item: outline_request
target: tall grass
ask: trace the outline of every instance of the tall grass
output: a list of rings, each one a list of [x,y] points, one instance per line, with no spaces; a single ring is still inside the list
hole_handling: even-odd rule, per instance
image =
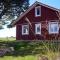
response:
[[[0,60],[4,60],[4,59],[8,60],[9,57],[10,59],[11,60],[15,60],[13,59],[17,60],[21,59],[22,60],[37,60],[39,54],[39,56],[45,56],[50,60],[54,60],[59,54],[60,56],[60,42],[56,41],[57,42],[53,41],[9,41],[11,42],[4,41],[7,43],[2,43],[6,45],[5,47],[9,46],[7,47],[13,47],[14,49],[14,53],[13,54],[9,56],[9,55],[2,58],[0,58]],[[0,46],[1,46],[1,45],[0,44]]]

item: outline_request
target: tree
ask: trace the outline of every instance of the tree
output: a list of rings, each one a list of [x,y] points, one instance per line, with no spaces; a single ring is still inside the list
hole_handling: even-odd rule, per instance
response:
[[[29,0],[0,0],[0,21],[7,22],[5,21],[9,20],[7,21],[14,20],[14,18],[16,18],[23,12],[27,9],[28,9],[29,5]],[[3,23],[2,24],[3,26]],[[5,24],[6,24],[6,23],[5,22]]]

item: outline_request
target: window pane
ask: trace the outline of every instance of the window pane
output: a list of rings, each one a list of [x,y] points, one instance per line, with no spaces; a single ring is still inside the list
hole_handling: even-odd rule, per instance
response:
[[[40,26],[37,26],[37,32],[40,32]]]
[[[55,33],[58,29],[58,26],[56,24],[54,27],[54,31]]]
[[[41,8],[42,7],[39,6],[35,7],[35,16],[41,16]]]
[[[58,24],[59,23],[53,22],[55,23],[50,23],[50,26],[49,27],[50,33],[58,33],[58,27],[59,29]]]
[[[29,26],[27,25],[22,25],[22,33],[23,35],[28,34],[29,34]]]
[[[35,33],[37,34],[41,34],[41,24],[35,24]]]
[[[40,10],[41,9],[37,8],[37,15],[40,15]]]
[[[53,28],[51,26],[50,31],[53,32]]]
[[[26,26],[24,26],[23,31],[23,33],[27,33],[28,31],[28,27]]]

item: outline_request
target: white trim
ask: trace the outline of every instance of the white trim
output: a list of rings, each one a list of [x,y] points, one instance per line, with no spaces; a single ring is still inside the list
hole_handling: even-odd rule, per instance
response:
[[[59,27],[58,22],[49,22],[49,34],[55,34],[59,33]],[[51,32],[50,28],[51,26],[51,24],[57,24],[57,28],[58,28],[56,32]]]
[[[28,35],[29,33],[29,25],[22,25],[22,35]],[[28,32],[24,33],[23,30],[24,30],[24,26],[27,26],[28,28]]]
[[[36,23],[35,26],[35,34],[41,34],[41,23]],[[40,32],[37,32],[37,27],[40,26]]]
[[[37,6],[36,8],[35,6],[35,17],[40,16],[41,16],[41,6]],[[37,15],[37,9],[39,9],[39,15]]]

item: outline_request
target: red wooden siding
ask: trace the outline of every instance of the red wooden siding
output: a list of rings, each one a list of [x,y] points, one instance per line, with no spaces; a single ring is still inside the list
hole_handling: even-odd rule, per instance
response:
[[[17,27],[16,34],[16,39],[19,40],[32,40],[36,39],[41,40],[47,40],[45,39],[50,40],[56,38],[58,39],[58,36],[60,36],[60,34],[56,35],[52,34],[54,35],[50,34],[52,35],[49,35],[48,29],[47,25],[48,27],[48,22],[51,21],[56,21],[54,20],[59,21],[58,18],[57,14],[55,13],[58,11],[55,11],[46,7],[42,6],[41,7],[41,16],[37,17],[35,17],[35,8],[34,8],[29,12],[20,20],[16,23],[16,29]],[[32,24],[32,28],[33,32],[31,30],[31,27],[29,25],[29,35],[22,35],[22,27],[20,27],[24,24],[28,24],[25,20],[26,17],[29,19]],[[40,22],[42,24],[41,33],[42,31],[41,35],[35,35],[37,34],[34,35],[33,31],[34,33],[35,31],[35,23],[39,22],[38,23]],[[36,5],[39,6],[41,5]],[[47,29],[46,30],[46,28],[47,28]],[[60,32],[59,31],[59,33],[60,33]]]

